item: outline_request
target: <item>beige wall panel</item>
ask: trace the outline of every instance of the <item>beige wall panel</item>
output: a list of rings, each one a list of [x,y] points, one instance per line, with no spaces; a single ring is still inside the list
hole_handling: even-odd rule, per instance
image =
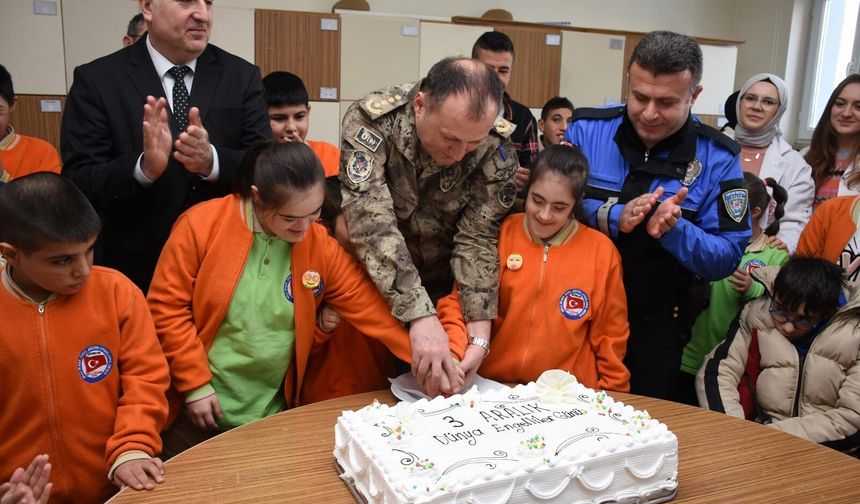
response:
[[[371,91],[399,83],[419,80],[420,21],[416,19],[353,15],[343,14],[341,20],[341,99],[354,100]],[[417,36],[405,36],[401,33],[405,26],[415,30]]]
[[[5,66],[12,76],[16,94],[61,95],[66,94],[62,17],[61,4],[57,1],[57,16],[34,15],[32,0],[0,0],[0,62]]]
[[[723,115],[724,101],[735,89],[734,85],[737,50],[737,46],[721,46],[701,45],[704,61],[702,83],[703,89],[693,107],[692,111],[697,114]]]
[[[480,26],[458,25],[430,22],[421,22],[420,51],[420,63],[419,74],[422,78],[435,63],[448,56],[470,56],[472,47],[475,41],[482,33],[493,30],[492,26]]]
[[[337,102],[323,102],[315,101],[310,103],[311,110],[309,127],[307,139],[321,141],[325,141],[339,147],[340,143],[340,117],[341,119],[340,104]]]
[[[246,8],[231,8],[213,4],[213,14],[214,22],[210,39],[211,43],[252,63],[255,61],[255,26],[254,9]]]
[[[546,0],[527,2],[520,0],[369,0],[372,12],[394,15],[400,14],[443,17],[460,16],[479,17],[489,9],[501,8],[510,11],[516,21],[529,22],[566,21],[575,26],[648,32],[659,28],[698,36],[728,39],[734,39],[736,30],[735,6],[753,3],[748,0],[576,0]],[[303,11],[330,12],[335,0],[216,0],[217,5]]]
[[[598,107],[623,102],[621,95],[624,64],[624,37],[600,34],[562,31],[561,73],[560,80],[560,96],[564,96],[571,100],[575,107]],[[610,48],[613,41],[621,47],[616,49]]]
[[[66,58],[65,64],[67,86],[72,86],[74,68],[116,51],[122,48],[122,39],[126,32],[128,22],[139,11],[138,2],[129,0],[63,0],[63,27],[62,32],[65,44]]]

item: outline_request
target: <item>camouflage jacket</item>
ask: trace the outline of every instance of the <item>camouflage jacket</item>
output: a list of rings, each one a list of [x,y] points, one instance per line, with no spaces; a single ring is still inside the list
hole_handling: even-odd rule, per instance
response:
[[[495,319],[497,311],[499,261],[497,247],[500,222],[512,204],[516,191],[513,181],[518,160],[508,137],[515,127],[503,119],[497,121],[492,131],[478,148],[453,165],[440,166],[419,150],[412,101],[418,90],[418,83],[409,83],[369,94],[352,105],[343,118],[341,154],[342,205],[350,237],[364,266],[391,308],[393,316],[404,322],[435,314],[434,300],[450,292],[455,280],[459,285],[465,320]]]

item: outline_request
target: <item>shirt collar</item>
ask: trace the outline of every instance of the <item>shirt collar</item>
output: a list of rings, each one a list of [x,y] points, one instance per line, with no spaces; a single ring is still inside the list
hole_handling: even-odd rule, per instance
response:
[[[757,239],[747,245],[746,250],[748,252],[759,252],[763,250],[767,244],[768,236],[762,232]]]
[[[173,63],[155,49],[151,43],[149,35],[146,35],[146,47],[158,75],[160,79],[163,79],[166,73],[172,68],[177,65]],[[194,59],[184,64],[191,69],[191,75],[193,75],[196,70],[196,66],[197,58]]]
[[[528,224],[528,217],[526,214],[523,219],[523,223],[526,233],[533,242],[540,245],[559,246],[567,242],[575,235],[578,230],[579,225],[577,220],[573,218],[553,236],[546,240],[544,240],[532,234]]]
[[[13,147],[17,138],[14,129],[11,125],[7,125],[7,130],[4,134],[4,136],[0,137],[0,150],[5,150]]]
[[[53,293],[41,302],[35,300],[28,295],[16,284],[12,278],[11,272],[12,264],[6,263],[5,267],[2,268],[2,273],[0,273],[0,282],[5,289],[15,298],[35,304],[44,304],[56,298],[57,294]]]

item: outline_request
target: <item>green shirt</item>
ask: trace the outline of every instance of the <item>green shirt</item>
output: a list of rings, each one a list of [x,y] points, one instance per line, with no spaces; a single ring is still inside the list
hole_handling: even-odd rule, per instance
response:
[[[236,288],[233,294],[227,314],[218,331],[208,356],[213,377],[211,382],[225,416],[217,421],[222,428],[232,428],[282,411],[287,407],[282,386],[293,356],[295,342],[293,301],[286,295],[291,269],[291,245],[275,236],[268,235],[255,226],[253,244]],[[253,222],[253,211],[249,209],[249,222]]]
[[[730,325],[743,302],[761,296],[764,292],[764,286],[754,280],[748,290],[743,295],[737,292],[727,278],[711,283],[709,307],[699,315],[693,327],[691,340],[684,348],[682,356],[681,370],[694,375],[698,373],[706,355],[725,339]],[[757,239],[748,245],[740,263],[743,268],[781,265],[789,258],[785,251],[766,245],[767,236],[763,234]]]

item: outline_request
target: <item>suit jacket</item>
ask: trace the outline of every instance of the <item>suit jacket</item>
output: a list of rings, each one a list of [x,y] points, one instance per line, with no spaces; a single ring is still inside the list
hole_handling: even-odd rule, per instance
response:
[[[147,96],[164,97],[165,93],[143,39],[136,44],[76,68],[63,115],[61,129],[61,151],[64,164],[63,171],[87,196],[102,217],[103,229],[97,248],[96,262],[122,271],[146,293],[159,255],[174,222],[182,212],[195,203],[229,193],[233,177],[245,150],[257,140],[271,137],[263,94],[263,87],[259,70],[253,65],[210,44],[198,58],[190,96],[190,105],[199,107],[202,122],[219,157],[220,174],[216,182],[203,181],[198,175],[187,172],[181,164],[172,159],[163,175],[148,188],[136,182],[133,176],[136,163],[143,150],[143,108]],[[169,119],[174,140],[177,136],[171,115]]]

